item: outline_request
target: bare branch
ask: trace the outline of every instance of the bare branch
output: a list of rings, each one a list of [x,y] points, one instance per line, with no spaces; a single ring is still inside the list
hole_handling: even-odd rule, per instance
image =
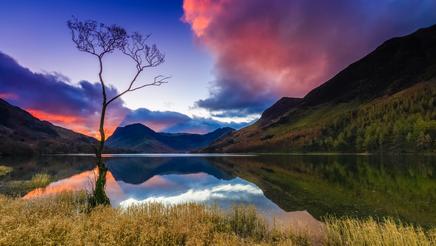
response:
[[[151,83],[141,85],[134,88],[130,89],[130,91],[134,91],[145,87],[152,86],[159,86],[163,84],[168,83],[168,79],[172,77],[170,76],[166,76],[160,75],[155,77],[153,82]]]
[[[134,86],[138,78],[145,68],[154,67],[158,66],[164,62],[165,58],[164,54],[162,54],[156,45],[149,46],[145,43],[151,35],[144,36],[135,32],[127,37],[125,45],[120,48],[122,52],[133,60],[135,64],[137,71],[130,83],[127,89],[114,97],[112,99],[108,100],[107,105],[109,104],[126,93],[141,89],[142,88],[150,86],[159,86],[165,83],[168,83],[169,76],[167,77],[160,75],[154,78],[153,82],[136,86]]]
[[[66,23],[71,31],[71,36],[72,40],[75,44],[77,49],[83,52],[89,53],[96,56],[103,57],[107,53],[111,53],[116,49],[120,49],[126,45],[127,39],[127,33],[124,28],[114,25],[108,26],[104,24],[100,24],[95,21],[90,20],[84,21],[80,21],[74,17]]]
[[[165,55],[158,49],[156,45],[149,46],[145,43],[151,35],[142,36],[142,35],[136,32],[128,36],[127,41],[125,45],[121,50],[124,54],[130,57],[135,63],[137,70],[139,71],[149,67],[155,67],[161,65],[165,60]]]
[[[78,50],[91,54],[98,57],[99,65],[99,79],[101,84],[103,97],[103,104],[106,104],[106,92],[105,83],[103,79],[103,68],[102,59],[105,54],[111,53],[116,49],[122,49],[126,45],[128,36],[126,30],[116,25],[107,26],[107,25],[90,20],[84,21],[80,21],[74,17],[66,23],[71,31],[71,38]]]
[[[129,92],[132,92],[141,89],[145,87],[154,86],[161,86],[162,84],[166,84],[171,77],[172,76],[167,76],[159,75],[155,77],[154,78],[153,82],[140,85],[141,86],[133,87],[132,89],[133,83],[129,86],[129,88],[115,96],[109,100],[107,101],[106,105],[108,105],[112,102],[125,94]]]

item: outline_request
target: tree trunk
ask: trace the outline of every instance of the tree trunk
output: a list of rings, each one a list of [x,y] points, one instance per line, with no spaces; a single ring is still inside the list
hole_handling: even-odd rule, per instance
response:
[[[105,165],[101,160],[97,160],[97,162],[102,162],[96,165],[98,165],[98,177],[95,184],[95,188],[93,196],[93,205],[97,206],[100,205],[110,205],[110,201],[106,194],[105,190],[106,180],[107,169]]]
[[[105,140],[104,124],[107,105],[106,102],[106,98],[104,97],[101,114],[99,130],[100,135],[100,139],[99,144],[96,151],[96,159],[98,171],[98,177],[96,181],[95,186],[93,197],[92,205],[96,206],[101,205],[110,205],[110,201],[106,194],[105,190],[106,180],[107,168],[103,160],[102,155],[104,148]]]

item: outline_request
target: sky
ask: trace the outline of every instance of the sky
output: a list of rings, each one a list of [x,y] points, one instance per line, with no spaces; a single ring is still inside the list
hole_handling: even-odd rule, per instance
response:
[[[107,127],[109,133],[119,125],[141,122],[157,131],[205,133],[222,126],[240,128],[259,117],[260,113],[283,96],[302,97],[312,89],[323,83],[347,66],[370,52],[387,39],[408,34],[420,28],[436,24],[436,1],[432,0],[310,0],[89,0],[1,0],[0,5],[0,97],[15,105],[24,108],[37,117],[86,134],[95,135],[101,98],[98,82],[98,64],[95,58],[76,49],[73,44],[66,23],[73,15],[82,20],[92,19],[102,23],[120,25],[128,31],[152,35],[149,40],[151,44],[155,43],[166,56],[166,62],[157,68],[148,69],[139,81],[146,82],[160,74],[171,76],[169,83],[158,87],[150,87],[125,95],[110,108]],[[125,89],[134,72],[134,64],[119,52],[105,58],[105,78],[110,85],[108,89],[113,95]]]

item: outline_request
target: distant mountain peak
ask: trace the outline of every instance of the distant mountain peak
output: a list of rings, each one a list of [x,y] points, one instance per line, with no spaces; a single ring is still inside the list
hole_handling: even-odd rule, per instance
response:
[[[121,126],[117,127],[113,134],[114,136],[117,132],[129,132],[134,133],[139,131],[144,132],[151,134],[156,134],[156,132],[152,129],[143,124],[139,123],[128,124],[130,125]]]
[[[112,136],[107,139],[107,146],[112,147],[140,152],[156,153],[157,152],[185,152],[192,151],[199,148],[202,148],[236,130],[235,129],[228,127],[219,128],[211,132],[204,134],[180,133],[175,133],[155,132],[150,128],[140,123],[132,124],[117,128],[114,132]]]

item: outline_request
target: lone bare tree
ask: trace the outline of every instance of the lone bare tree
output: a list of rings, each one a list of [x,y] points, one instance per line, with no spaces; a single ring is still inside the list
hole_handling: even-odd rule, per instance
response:
[[[105,119],[107,107],[113,102],[125,94],[131,92],[150,86],[159,86],[167,82],[169,77],[161,75],[154,77],[153,81],[142,83],[137,83],[140,75],[147,68],[157,67],[164,62],[165,57],[155,45],[148,45],[146,42],[151,35],[144,36],[135,32],[129,35],[125,29],[116,25],[107,25],[91,20],[81,21],[74,17],[66,23],[71,32],[71,38],[78,50],[93,55],[97,59],[99,66],[98,76],[102,92],[102,103],[99,127],[99,133],[100,137],[98,145],[96,147],[96,161],[98,169],[98,176],[96,180],[95,185],[92,202],[93,205],[108,205],[110,202],[105,192],[106,176],[108,170],[102,158],[106,139],[105,132]],[[136,72],[125,90],[114,96],[109,99],[106,90],[106,83],[103,77],[103,57],[118,50],[123,54],[131,58],[136,68]]]

